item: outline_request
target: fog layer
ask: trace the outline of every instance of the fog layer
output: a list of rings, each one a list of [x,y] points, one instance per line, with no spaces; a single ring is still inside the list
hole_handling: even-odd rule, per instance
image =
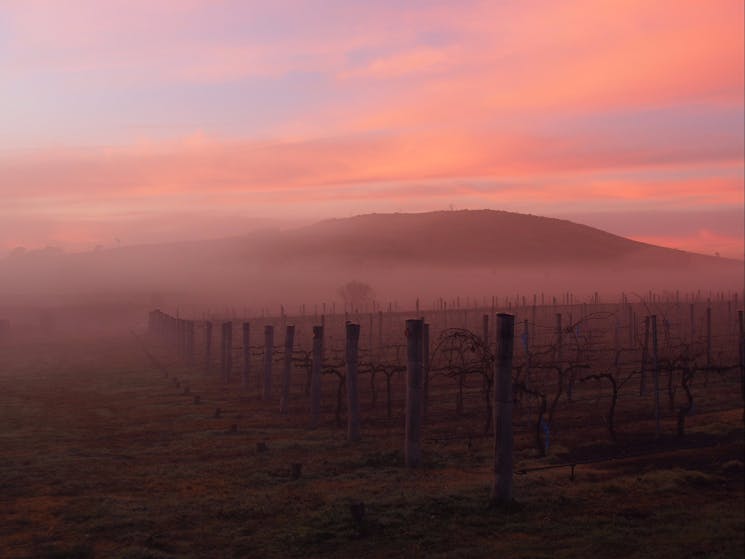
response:
[[[137,246],[72,254],[49,250],[14,254],[0,261],[0,315],[12,315],[14,309],[101,309],[107,317],[122,311],[131,316],[152,307],[189,314],[231,311],[240,314],[279,314],[281,305],[289,315],[306,306],[343,304],[338,287],[354,279],[372,287],[372,295],[365,304],[385,308],[390,304],[413,309],[417,297],[424,308],[430,308],[441,300],[491,301],[491,297],[542,294],[549,298],[569,291],[581,298],[595,292],[608,299],[622,292],[741,290],[743,285],[743,262],[688,253],[640,243],[567,221],[504,212],[484,211],[460,211],[419,214],[377,214],[330,221],[288,231],[265,231],[242,237],[209,241]]]

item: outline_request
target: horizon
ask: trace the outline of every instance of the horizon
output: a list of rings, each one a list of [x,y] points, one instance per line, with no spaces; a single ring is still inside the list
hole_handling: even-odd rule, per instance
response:
[[[206,242],[217,242],[225,240],[245,239],[249,240],[254,234],[269,231],[275,231],[281,234],[303,229],[326,222],[350,220],[362,217],[374,216],[413,215],[447,213],[484,212],[508,213],[539,218],[554,219],[591,227],[600,231],[607,232],[622,238],[656,247],[680,251],[701,256],[714,256],[742,262],[745,261],[745,256],[739,255],[730,256],[716,252],[712,254],[653,242],[643,239],[637,239],[612,232],[584,223],[561,217],[545,216],[504,210],[483,208],[465,208],[459,209],[449,208],[445,210],[436,210],[416,212],[375,212],[344,217],[330,217],[317,220],[298,220],[294,222],[275,220],[263,220],[260,225],[235,234],[186,238],[157,240],[131,243],[123,243],[119,242],[110,246],[98,245],[92,248],[70,247],[48,245],[29,249],[21,246],[5,251],[0,250],[0,260],[16,255],[39,253],[46,251],[62,254],[81,254],[101,251],[154,246],[165,246]]]
[[[20,246],[30,250],[56,245],[66,251],[233,236],[248,233],[255,221],[296,224],[369,213],[412,212],[469,208],[503,210],[566,219],[638,241],[699,253],[741,259],[745,254],[745,141],[744,6],[735,0],[706,5],[690,0],[675,3],[675,8],[633,0],[619,0],[589,7],[578,0],[557,4],[543,0],[495,5],[487,2],[351,5],[337,1],[315,7],[308,3],[185,2],[30,2],[11,0],[0,6],[0,60],[4,60],[3,130],[0,134],[0,256]]]

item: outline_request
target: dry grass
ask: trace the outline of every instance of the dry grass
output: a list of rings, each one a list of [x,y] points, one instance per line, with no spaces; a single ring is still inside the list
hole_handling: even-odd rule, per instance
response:
[[[400,425],[364,426],[362,443],[350,447],[330,415],[324,427],[313,432],[303,428],[304,418],[279,416],[274,402],[265,405],[236,387],[227,388],[195,371],[172,366],[169,378],[152,366],[132,340],[111,339],[95,343],[39,344],[6,348],[0,374],[0,497],[0,556],[63,558],[114,557],[129,559],[195,557],[742,557],[743,548],[743,437],[740,411],[698,416],[690,425],[690,441],[699,436],[720,445],[680,452],[670,441],[668,454],[577,467],[575,481],[570,481],[568,469],[544,470],[516,477],[517,506],[508,511],[487,509],[491,450],[488,439],[427,443],[424,469],[413,472],[403,468]],[[365,501],[368,521],[358,526],[349,513],[350,502]],[[520,452],[516,469],[550,463]],[[294,462],[303,463],[302,478],[293,480],[289,469]],[[295,409],[303,409],[303,396],[297,393]],[[267,452],[258,452],[256,442],[266,442]]]

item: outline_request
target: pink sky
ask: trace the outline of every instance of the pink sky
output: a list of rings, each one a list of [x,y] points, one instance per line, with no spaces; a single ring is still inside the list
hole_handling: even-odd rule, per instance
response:
[[[413,211],[483,207],[565,217],[648,242],[743,258],[744,151],[743,2],[613,0],[603,2],[532,0],[520,2],[286,2],[123,0],[95,1],[7,0],[0,5],[0,196],[0,255],[14,247],[61,246],[70,250],[135,243],[237,234],[271,222],[292,223],[378,211]]]

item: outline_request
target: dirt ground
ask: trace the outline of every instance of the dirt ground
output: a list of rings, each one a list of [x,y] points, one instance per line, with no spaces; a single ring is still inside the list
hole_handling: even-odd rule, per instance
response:
[[[263,402],[236,384],[225,387],[213,376],[162,360],[163,369],[152,362],[132,336],[97,340],[37,341],[0,348],[0,557],[38,558],[337,557],[679,557],[743,557],[745,520],[742,408],[707,410],[705,404],[688,420],[686,437],[676,438],[674,422],[665,421],[661,439],[649,439],[649,426],[620,421],[618,443],[605,442],[602,428],[564,441],[542,459],[530,447],[518,448],[515,458],[515,505],[506,510],[487,508],[493,451],[489,437],[425,438],[423,468],[410,471],[403,466],[401,422],[363,421],[363,441],[351,446],[334,420],[332,406],[319,430],[305,429],[305,395],[295,390],[291,416],[279,415],[277,402]],[[364,502],[365,517],[357,522],[351,513],[351,504]],[[300,477],[291,476],[292,464],[302,464]],[[568,463],[576,463],[573,480]]]

